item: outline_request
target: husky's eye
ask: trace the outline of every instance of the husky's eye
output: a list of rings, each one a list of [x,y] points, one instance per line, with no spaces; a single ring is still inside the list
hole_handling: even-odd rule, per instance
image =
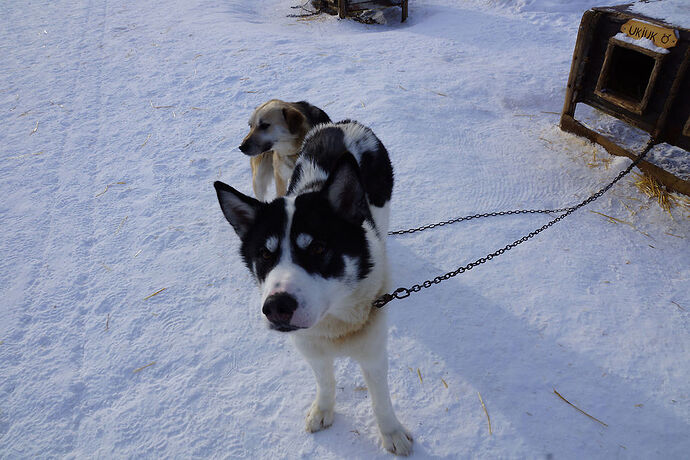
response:
[[[262,122],[261,122],[258,127],[258,129],[263,130],[265,130],[269,128],[270,124]]]
[[[269,260],[273,258],[273,253],[266,248],[264,247],[262,247],[259,252],[260,256],[265,260]]]
[[[321,255],[325,250],[325,244],[321,242],[317,241],[313,241],[308,248],[309,254],[314,255]]]

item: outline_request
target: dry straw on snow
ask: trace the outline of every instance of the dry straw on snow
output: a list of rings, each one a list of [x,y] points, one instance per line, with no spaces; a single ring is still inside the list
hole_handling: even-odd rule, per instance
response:
[[[671,208],[678,206],[688,207],[687,199],[684,200],[671,193],[656,180],[648,175],[635,173],[636,178],[634,184],[638,189],[639,191],[648,197],[656,200],[662,209],[670,213]],[[686,200],[686,204],[682,202]]]

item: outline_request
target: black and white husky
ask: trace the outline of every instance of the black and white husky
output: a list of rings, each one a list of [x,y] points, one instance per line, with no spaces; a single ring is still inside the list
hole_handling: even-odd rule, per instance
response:
[[[386,346],[387,332],[384,311],[372,307],[372,302],[387,290],[389,284],[385,240],[388,228],[389,208],[393,185],[393,170],[385,147],[370,129],[356,122],[348,121],[318,125],[306,136],[285,197],[266,203],[254,199],[221,182],[214,184],[223,213],[241,240],[241,256],[257,281],[261,292],[262,311],[271,329],[289,333],[296,346],[312,367],[317,381],[317,395],[306,417],[306,429],[312,433],[328,427],[333,423],[335,399],[334,356],[350,355],[359,362],[366,381],[384,447],[395,454],[408,455],[412,448],[412,437],[397,419],[391,404],[387,380],[388,367]]]

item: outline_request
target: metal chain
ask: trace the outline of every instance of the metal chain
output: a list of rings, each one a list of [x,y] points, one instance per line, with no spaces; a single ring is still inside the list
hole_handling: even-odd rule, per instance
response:
[[[409,297],[411,293],[415,293],[456,276],[497,257],[532,238],[579,209],[596,200],[605,193],[622,178],[628,174],[646,155],[657,142],[652,137],[641,153],[627,168],[623,170],[607,185],[583,201],[573,206],[569,207],[550,210],[519,210],[496,212],[460,217],[446,221],[426,225],[412,229],[391,231],[388,235],[399,235],[409,233],[413,233],[462,221],[484,217],[533,213],[564,213],[519,239],[492,253],[449,272],[408,288],[400,287],[389,293],[384,294],[376,299],[373,303],[376,308],[381,308],[394,299],[402,299]]]

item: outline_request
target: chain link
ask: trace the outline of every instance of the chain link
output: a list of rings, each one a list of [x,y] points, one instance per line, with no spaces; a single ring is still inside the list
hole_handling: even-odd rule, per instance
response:
[[[651,138],[641,153],[627,168],[623,170],[607,185],[583,201],[573,206],[559,209],[527,210],[514,210],[471,215],[409,229],[390,231],[387,235],[400,235],[418,232],[463,221],[486,217],[522,214],[562,214],[532,232],[496,251],[447,273],[437,276],[433,279],[424,281],[420,284],[415,284],[408,288],[400,287],[389,293],[383,294],[373,302],[374,307],[381,308],[394,299],[403,299],[409,297],[411,293],[415,293],[454,277],[503,254],[508,251],[534,237],[574,212],[599,198],[638,165],[656,143],[655,139]]]

